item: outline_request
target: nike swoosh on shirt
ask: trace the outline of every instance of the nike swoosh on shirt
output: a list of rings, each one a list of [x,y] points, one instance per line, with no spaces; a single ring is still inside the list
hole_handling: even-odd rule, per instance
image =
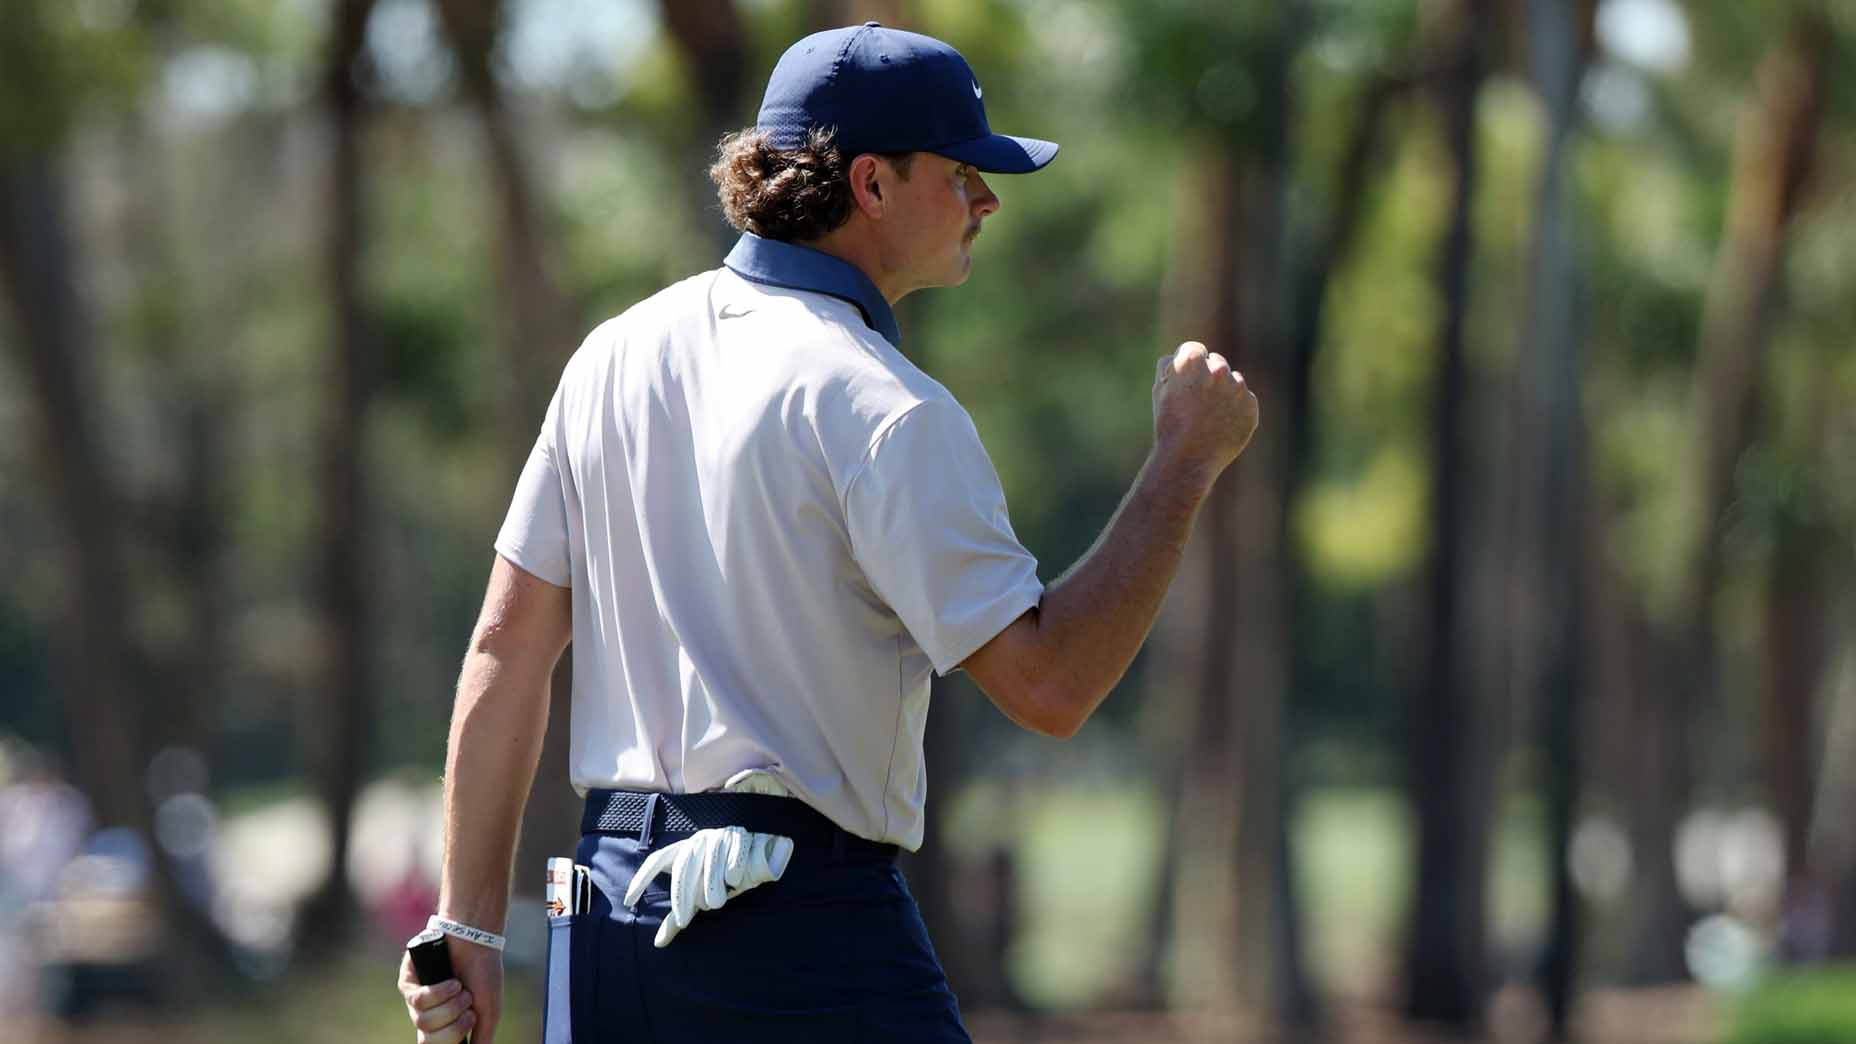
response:
[[[735,306],[729,305],[724,305],[718,312],[718,319],[727,319],[738,318],[752,313],[755,309],[735,309]]]

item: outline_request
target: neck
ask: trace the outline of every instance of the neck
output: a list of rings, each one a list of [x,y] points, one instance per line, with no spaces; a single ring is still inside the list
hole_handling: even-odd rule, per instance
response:
[[[885,263],[885,253],[880,245],[858,221],[853,220],[822,237],[801,244],[852,264],[865,274],[877,288],[887,303],[892,307],[916,287],[905,283],[890,265]]]

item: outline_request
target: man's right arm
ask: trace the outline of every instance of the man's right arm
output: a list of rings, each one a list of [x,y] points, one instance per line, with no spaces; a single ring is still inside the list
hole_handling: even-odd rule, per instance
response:
[[[1218,476],[1242,452],[1258,422],[1257,400],[1224,360],[1190,341],[1160,364],[1154,389],[1155,444],[1120,508],[1093,547],[1064,575],[1047,587],[1040,601],[961,664],[1008,717],[1026,728],[1056,737],[1072,736],[1122,677],[1150,631],[1167,590],[1177,572],[1198,510]]]
[[[511,879],[511,863],[523,808],[534,777],[548,714],[550,676],[572,633],[572,592],[534,577],[499,555],[494,563],[483,606],[460,677],[451,727],[445,778],[444,810],[445,848],[438,913],[452,920],[497,933],[503,932]],[[476,1044],[491,1044],[501,1013],[502,965],[500,952],[454,938],[448,944],[461,989],[417,984],[408,961],[401,962],[400,985],[421,1044],[453,1044],[469,1032]]]
[[[461,673],[450,732],[445,782],[445,853],[439,911],[450,919],[500,932],[508,901],[512,858],[523,808],[532,785],[548,717],[550,677],[572,634],[572,592],[539,579],[497,556],[484,602]]]

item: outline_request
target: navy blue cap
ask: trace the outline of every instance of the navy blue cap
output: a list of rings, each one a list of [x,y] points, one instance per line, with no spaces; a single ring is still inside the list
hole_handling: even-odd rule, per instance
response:
[[[1056,156],[1059,146],[1054,142],[992,133],[983,108],[983,88],[963,57],[952,47],[934,38],[871,23],[821,32],[803,38],[785,52],[772,72],[757,120],[757,128],[770,134],[773,148],[801,148],[812,129],[833,128],[837,146],[847,154],[925,151],[941,155],[988,172],[1024,173],[1040,169]]]

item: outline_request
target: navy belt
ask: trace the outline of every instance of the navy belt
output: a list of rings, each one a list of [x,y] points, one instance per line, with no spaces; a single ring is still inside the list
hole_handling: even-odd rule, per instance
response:
[[[704,828],[741,827],[752,832],[778,834],[792,839],[798,848],[831,848],[834,858],[894,860],[898,846],[868,840],[846,832],[826,817],[798,799],[755,794],[716,792],[682,794],[596,789],[588,791],[581,823],[581,833],[634,834],[649,847],[657,836],[686,836]]]

